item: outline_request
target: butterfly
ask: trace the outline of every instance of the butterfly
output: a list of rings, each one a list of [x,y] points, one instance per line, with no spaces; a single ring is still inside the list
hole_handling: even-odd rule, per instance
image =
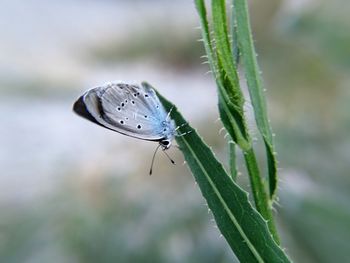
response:
[[[175,136],[182,136],[186,134],[178,134],[178,129],[184,125],[176,126],[174,120],[170,119],[171,110],[166,112],[155,91],[148,83],[144,82],[140,85],[117,82],[112,82],[86,91],[73,105],[73,110],[79,115],[103,127],[131,137],[149,141],[154,141],[159,143],[153,155],[150,172],[152,175],[152,169],[155,156],[157,151],[160,147],[173,164],[176,164],[165,151],[169,149]]]

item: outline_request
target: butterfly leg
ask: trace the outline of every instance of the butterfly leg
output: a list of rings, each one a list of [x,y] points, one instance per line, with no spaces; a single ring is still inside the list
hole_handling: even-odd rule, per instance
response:
[[[187,123],[189,122],[186,122],[180,125],[175,128],[176,133],[175,135],[176,137],[180,137],[188,134],[192,132],[193,131],[182,132],[184,133],[179,133],[178,130],[182,127],[189,124]]]
[[[189,124],[187,123],[189,122],[186,122],[176,127],[175,130],[176,131],[182,127]]]
[[[177,137],[181,137],[191,133],[193,131],[192,130],[182,133],[174,135]]]
[[[173,105],[167,115],[166,120],[169,120],[170,118],[171,113],[174,108],[174,107]]]

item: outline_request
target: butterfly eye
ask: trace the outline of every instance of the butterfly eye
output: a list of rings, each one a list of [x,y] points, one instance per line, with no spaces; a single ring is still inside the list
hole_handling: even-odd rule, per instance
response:
[[[147,119],[149,117],[146,115],[143,117]]]
[[[143,95],[146,97],[149,97],[149,95],[147,94]]]
[[[141,125],[137,125],[137,128],[140,129],[142,128]]]
[[[122,109],[119,107],[117,107],[117,110],[120,111]]]
[[[120,124],[124,124],[124,121],[122,120],[120,120]]]

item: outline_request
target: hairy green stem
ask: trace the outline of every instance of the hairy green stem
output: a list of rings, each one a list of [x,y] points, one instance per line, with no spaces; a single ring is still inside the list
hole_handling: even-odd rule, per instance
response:
[[[239,48],[242,53],[243,65],[245,69],[250,93],[252,100],[254,111],[257,118],[257,125],[264,139],[267,151],[267,157],[269,166],[271,197],[275,191],[275,167],[275,159],[273,153],[273,145],[269,138],[268,128],[265,123],[267,119],[265,101],[261,90],[260,79],[258,75],[256,58],[251,56],[255,53],[252,41],[246,0],[235,0],[234,12],[232,14],[231,27],[235,26],[235,19],[238,27],[230,29],[236,42],[231,48],[229,41],[226,12],[226,1],[222,0],[211,0],[212,14],[212,25],[213,33],[211,34],[209,30],[210,26],[207,19],[207,15],[204,0],[195,0],[196,5],[200,18],[203,40],[209,63],[218,87],[219,103],[219,110],[222,122],[230,135],[237,145],[244,153],[247,168],[249,175],[256,208],[267,222],[271,233],[276,242],[279,243],[279,239],[273,217],[268,193],[260,174],[255,155],[252,146],[251,137],[246,126],[246,117],[243,110],[244,96],[240,88],[239,76],[237,73],[237,66],[235,62],[238,58],[238,53],[234,56],[233,51],[238,42]],[[236,178],[235,157],[235,146],[230,144],[230,160],[231,176],[234,181]],[[211,44],[214,39],[215,45]]]
[[[266,150],[268,169],[269,195],[269,199],[273,200],[276,195],[277,187],[277,164],[272,133],[267,114],[266,100],[264,95],[260,73],[255,51],[249,18],[249,16],[247,0],[233,0],[234,5],[233,5],[236,21],[232,21],[237,23],[237,33],[239,48],[241,55],[242,64],[243,64],[249,92],[257,126],[263,138]],[[230,26],[235,28],[235,23]]]
[[[250,180],[255,204],[257,209],[267,222],[268,226],[273,237],[276,243],[280,245],[280,240],[275,223],[273,216],[271,207],[269,204],[269,199],[267,194],[265,188],[262,178],[261,178],[256,158],[255,153],[253,148],[252,148],[244,152],[244,156]]]
[[[234,142],[232,141],[230,141],[229,144],[229,155],[230,175],[234,182],[235,180],[236,182],[237,176],[236,157],[236,146]]]

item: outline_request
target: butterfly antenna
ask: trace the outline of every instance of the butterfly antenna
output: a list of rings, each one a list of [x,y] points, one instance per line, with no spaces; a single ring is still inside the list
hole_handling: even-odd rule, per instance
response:
[[[163,152],[168,158],[171,162],[171,163],[175,165],[176,164],[174,160],[170,157],[166,151],[167,150],[163,150]]]
[[[158,150],[161,145],[159,144],[156,149],[153,155],[150,169],[149,174],[150,175],[152,175],[153,166],[156,154]]]

